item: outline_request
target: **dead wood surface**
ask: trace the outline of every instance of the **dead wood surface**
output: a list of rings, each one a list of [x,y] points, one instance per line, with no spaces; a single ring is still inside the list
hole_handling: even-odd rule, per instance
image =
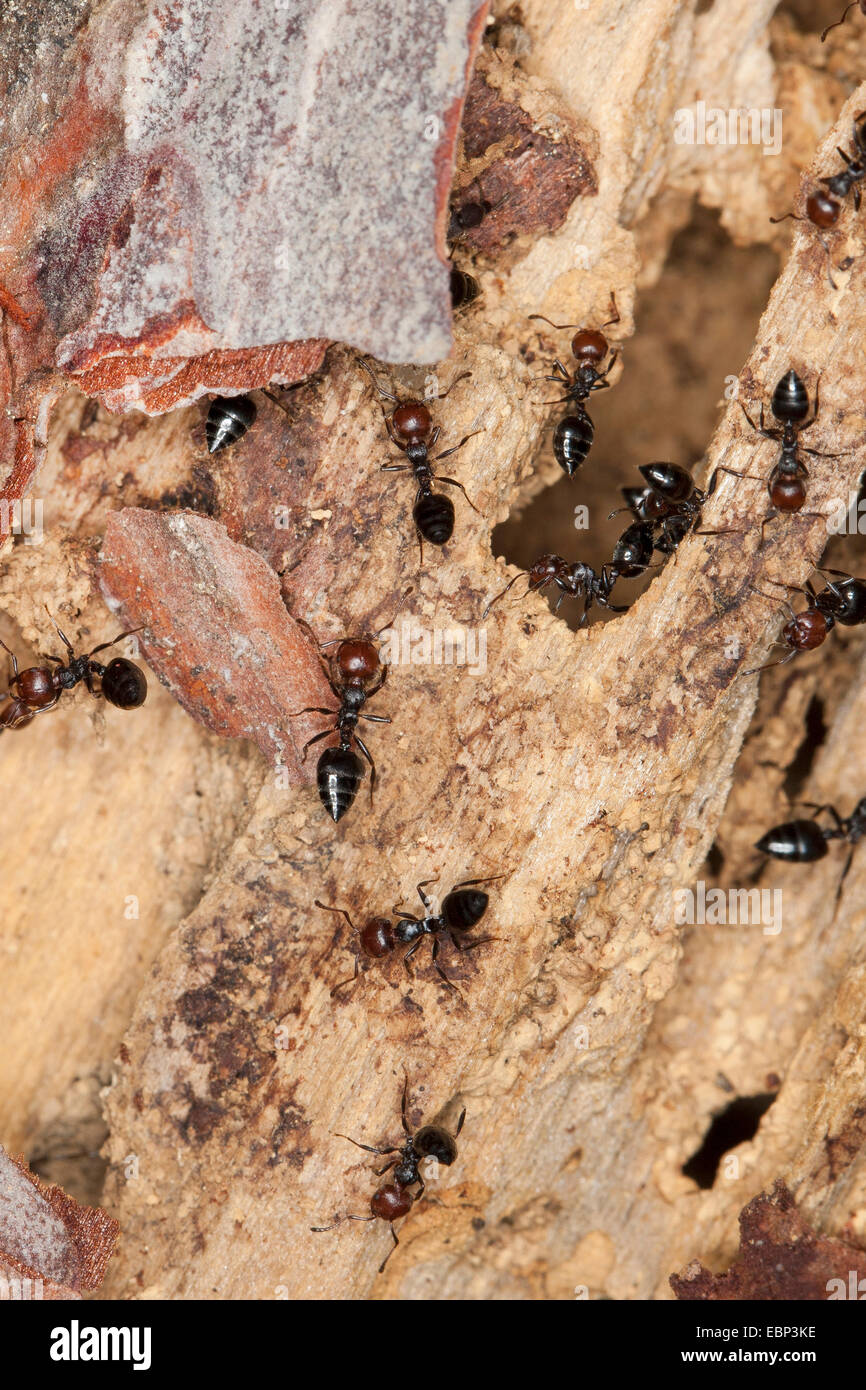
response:
[[[74,702],[0,747],[16,806],[7,834],[3,925],[6,1067],[0,1074],[0,1129],[10,1147],[32,1148],[70,1124],[82,1077],[94,1104],[103,1083],[109,1170],[103,1201],[122,1228],[105,1295],[156,1298],[573,1298],[576,1286],[617,1298],[671,1297],[667,1276],[696,1257],[719,1269],[735,1254],[739,1208],[783,1175],[809,1219],[828,1234],[864,1240],[862,866],[856,858],[838,906],[832,856],[806,877],[767,868],[759,882],[784,888],[784,931],[677,926],[673,893],[695,881],[718,834],[727,887],[757,871],[749,846],[785,809],[784,776],[812,694],[827,683],[828,738],[801,794],[849,807],[862,793],[862,648],[846,633],[823,668],[817,655],[771,675],[754,725],[756,682],[740,674],[761,662],[778,627],[777,607],[751,590],[773,578],[802,583],[827,540],[819,519],[772,526],[757,553],[763,484],[725,477],[704,515],[734,534],[689,540],[628,614],[575,635],[537,598],[492,610],[484,674],[418,665],[394,669],[376,707],[394,718],[370,737],[382,778],[372,810],[364,795],[335,831],[310,786],[283,786],[260,753],[204,730],[158,689],[135,717],[110,710],[101,735]],[[482,517],[458,499],[455,542],[418,568],[408,479],[378,472],[391,453],[368,381],[347,349],[330,350],[325,372],[297,391],[295,424],[269,412],[225,461],[205,461],[196,409],[154,420],[82,417],[83,401],[69,393],[57,408],[45,470],[46,542],[12,550],[0,589],[16,645],[45,643],[44,602],[86,642],[114,634],[98,586],[113,590],[101,549],[110,514],[122,507],[200,512],[280,573],[288,609],[324,639],[384,622],[411,580],[405,612],[428,627],[473,624],[506,577],[491,555],[492,526],[555,480],[555,465],[536,464],[550,386],[535,379],[564,336],[527,330],[527,313],[598,323],[614,288],[628,335],[641,247],[650,277],[694,194],[725,210],[726,224],[746,241],[794,194],[793,169],[737,149],[731,170],[667,139],[673,111],[699,93],[723,106],[772,104],[780,72],[791,89],[807,79],[770,48],[765,26],[774,6],[721,2],[695,22],[687,6],[612,3],[575,21],[572,4],[524,4],[531,49],[524,66],[598,134],[598,193],[578,200],[558,232],[511,245],[480,271],[485,298],[458,320],[456,353],[437,369],[443,388],[460,369],[473,371],[441,405],[444,447],[480,428],[453,463]],[[846,456],[812,461],[809,499],[818,512],[858,483],[866,429],[857,386],[864,351],[866,282],[859,222],[847,214],[833,249],[838,289],[830,290],[821,246],[799,229],[738,380],[743,400],[764,401],[787,366],[823,383],[817,447]],[[358,917],[411,903],[416,881],[501,873],[486,921],[499,941],[447,965],[466,997],[449,995],[421,952],[413,982],[392,959],[335,1002],[328,991],[353,968],[349,933],[312,901],[338,902]],[[413,1123],[468,1114],[458,1158],[401,1226],[401,1246],[379,1279],[388,1231],[347,1223],[313,1236],[339,1212],[364,1212],[373,1186],[367,1164],[335,1131],[374,1143],[397,1139],[404,1066],[411,1082]],[[732,1178],[701,1192],[680,1170],[729,1092],[779,1094]],[[707,465],[765,474],[775,456],[730,403],[707,450]],[[180,582],[142,644],[155,670],[167,669],[173,624],[189,617]],[[865,97],[856,90],[827,132],[815,115],[812,174],[829,167]],[[272,525],[277,498],[294,520],[288,532]],[[407,391],[423,374],[392,373]]]

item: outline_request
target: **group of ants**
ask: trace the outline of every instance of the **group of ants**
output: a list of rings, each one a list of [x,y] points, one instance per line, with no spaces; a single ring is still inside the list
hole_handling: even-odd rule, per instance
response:
[[[647,573],[655,553],[669,558],[689,533],[717,535],[723,532],[697,530],[705,502],[713,495],[722,467],[715,469],[705,490],[696,486],[689,472],[677,464],[656,462],[639,468],[645,485],[622,490],[631,519],[602,570],[545,553],[488,603],[483,616],[523,577],[529,592],[558,589],[557,610],[564,597],[583,598],[582,627],[593,602],[614,613],[628,610],[610,601],[617,582]],[[366,771],[355,747],[371,767],[370,794],[375,784],[375,763],[358,731],[359,720],[389,724],[388,717],[367,713],[366,702],[383,687],[387,673],[374,640],[353,637],[319,645],[320,659],[338,708],[310,707],[295,713],[329,715],[334,724],[306,742],[303,751],[336,733],[339,745],[320,753],[316,785],[323,805],[336,824],[352,806]],[[132,633],[128,632],[77,656],[67,636],[57,627],[67,655],[43,657],[54,665],[19,669],[15,654],[0,640],[11,659],[12,676],[0,716],[0,731],[19,729],[57,705],[62,695],[80,684],[120,710],[142,706],[148,689],[144,673],[129,658],[115,657],[105,666],[95,657]],[[417,885],[425,916],[395,910],[396,921],[376,916],[358,930],[347,911],[316,901],[316,906],[343,916],[358,939],[359,952],[371,960],[382,959],[405,945],[405,968],[426,937],[431,937],[433,965],[446,986],[457,989],[437,961],[443,937],[463,952],[498,938],[467,939],[487,911],[489,897],[482,887],[504,875],[455,884],[436,911],[424,890],[433,879]],[[389,437],[406,461],[382,465],[384,470],[410,470],[418,487],[412,513],[420,543],[443,547],[453,536],[455,513],[451,498],[434,490],[434,482],[457,488],[476,511],[460,481],[434,473],[433,463],[456,453],[472,435],[431,458],[441,432],[426,401],[401,399],[381,387],[368,363],[361,361],[381,398],[394,404],[390,415],[382,408]],[[424,1193],[425,1163],[452,1165],[465,1116],[462,1111],[454,1132],[430,1124],[413,1133],[408,1120],[409,1078],[405,1078],[400,1111],[405,1138],[397,1145],[371,1146],[339,1134],[366,1151],[389,1159],[376,1176],[391,1175],[371,1196],[369,1215],[344,1219],[389,1223],[393,1243],[378,1269],[381,1274],[399,1240],[394,1226]],[[603,331],[620,320],[612,294],[613,316],[597,329],[578,328],[570,344],[576,367],[571,372],[558,357],[548,379],[561,387],[569,412],[558,421],[553,434],[553,454],[565,474],[572,479],[593,448],[594,426],[584,403],[606,386],[617,357]],[[779,444],[779,455],[766,484],[771,507],[762,521],[760,533],[775,516],[800,512],[806,503],[808,473],[802,454],[837,458],[806,447],[799,437],[816,422],[819,410],[818,385],[812,414],[806,386],[793,368],[777,382],[769,406],[777,427],[766,427],[763,402],[757,426],[741,404],[748,423],[758,434]],[[787,653],[777,665],[819,646],[834,627],[866,624],[866,581],[832,570],[832,579],[818,592],[806,581],[806,611],[791,614],[779,638]],[[866,796],[846,818],[831,805],[811,807],[816,817],[791,821],[769,830],[755,846],[763,853],[789,862],[813,862],[826,856],[830,840],[845,840],[850,847],[843,880],[858,842],[866,833]],[[866,113],[854,122],[853,156],[838,150],[846,166],[807,196],[806,218],[820,233],[838,222],[842,199],[852,189],[855,208],[860,206],[859,182],[866,177]],[[208,451],[214,455],[238,441],[256,420],[256,404],[249,395],[213,399],[204,425]],[[450,236],[479,224],[491,206],[480,199],[452,210]],[[455,309],[472,302],[481,289],[470,273],[452,266],[451,295]],[[354,974],[334,987],[332,994],[357,980],[360,967],[356,953]],[[857,5],[866,16],[866,0],[853,0],[838,23]],[[558,331],[573,328],[533,315]],[[343,1217],[311,1230],[330,1231]],[[333,644],[337,648],[329,663],[322,652]],[[437,399],[444,399],[464,372]],[[817,820],[826,811],[830,825]]]

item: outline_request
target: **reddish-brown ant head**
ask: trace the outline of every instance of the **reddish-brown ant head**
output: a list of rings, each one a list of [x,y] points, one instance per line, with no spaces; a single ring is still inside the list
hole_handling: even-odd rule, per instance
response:
[[[811,650],[821,645],[825,639],[829,630],[827,619],[819,610],[812,608],[798,615],[783,628],[782,639],[785,644],[800,651]]]
[[[796,512],[802,508],[806,499],[806,486],[804,481],[799,478],[781,476],[772,482],[768,490],[770,499],[774,507],[781,512]]]
[[[393,950],[394,944],[393,928],[389,919],[382,917],[375,917],[370,920],[360,932],[360,942],[364,951],[373,958],[381,958],[387,955]]]
[[[343,680],[348,684],[365,685],[374,679],[380,668],[380,660],[377,648],[372,642],[362,640],[350,639],[341,642],[336,652],[336,662]]]
[[[816,190],[807,198],[806,209],[808,219],[816,226],[820,228],[828,228],[835,225],[840,215],[841,205],[838,201],[822,190]]]
[[[392,423],[395,433],[403,440],[407,442],[414,442],[426,439],[432,431],[432,418],[428,407],[419,401],[409,401],[397,407],[392,416]]]
[[[581,365],[595,365],[601,362],[609,351],[609,346],[603,334],[596,330],[582,330],[575,335],[572,340],[572,351],[574,356]]]
[[[561,557],[551,554],[545,554],[536,559],[528,572],[530,589],[541,588],[554,580],[560,574],[564,563]]]
[[[413,1203],[413,1196],[404,1188],[396,1183],[388,1183],[379,1188],[372,1196],[370,1206],[373,1215],[387,1221],[392,1222],[408,1214]]]
[[[19,673],[16,684],[21,698],[28,705],[35,708],[40,708],[52,703],[58,694],[58,688],[54,679],[54,673],[48,668],[29,668]]]

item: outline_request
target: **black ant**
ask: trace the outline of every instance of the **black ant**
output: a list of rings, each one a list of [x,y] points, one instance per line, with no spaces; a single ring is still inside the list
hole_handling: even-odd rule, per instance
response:
[[[866,17],[866,0],[851,0],[851,3],[847,5],[840,18],[825,28],[821,35],[821,43],[825,41],[828,34],[831,30],[842,25],[845,21],[849,12],[853,9],[859,7],[861,13]]]
[[[715,469],[705,490],[698,487],[688,470],[679,465],[668,462],[655,462],[640,466],[639,471],[649,486],[639,494],[640,519],[632,526],[649,528],[653,542],[653,548],[667,554],[673,553],[685,537],[695,529],[702,515],[703,507],[716,490],[720,468]],[[728,529],[709,531],[695,531],[701,535],[728,534]]]
[[[83,681],[93,698],[102,697],[118,709],[135,709],[145,702],[147,691],[146,677],[139,667],[126,658],[116,657],[106,666],[92,659],[98,654],[142,628],[138,628],[122,633],[110,641],[98,645],[89,653],[76,656],[72,645],[66,635],[55,623],[60,638],[67,650],[68,660],[54,654],[45,654],[45,660],[56,663],[57,669],[41,666],[19,670],[16,656],[1,638],[0,645],[10,655],[13,672],[9,690],[2,697],[11,701],[0,714],[0,728],[17,729],[28,723],[37,715],[54,708],[65,691],[70,690]],[[94,683],[96,678],[99,682],[98,689]]]
[[[756,844],[755,848],[764,854],[789,862],[816,862],[828,854],[828,840],[845,840],[851,847],[837,888],[837,900],[841,893],[843,883],[850,867],[856,845],[866,833],[866,796],[857,803],[850,817],[841,817],[834,806],[803,803],[815,811],[816,819],[797,819],[771,828]],[[825,811],[831,814],[834,825],[826,828],[818,822],[817,816]]]
[[[838,576],[841,582],[829,584],[817,594],[809,579],[804,587],[782,584],[778,586],[802,594],[807,598],[807,608],[798,614],[786,603],[791,620],[783,627],[778,644],[790,648],[788,654],[779,660],[743,673],[747,675],[789,662],[800,652],[813,650],[822,644],[837,623],[846,626],[855,626],[866,622],[866,581],[832,570],[826,572]],[[754,589],[761,597],[771,598],[758,589]]]
[[[440,425],[434,428],[429,408],[424,402],[416,400],[400,400],[395,394],[385,391],[378,382],[369,364],[362,360],[360,364],[369,375],[380,396],[395,403],[396,407],[390,415],[382,409],[390,439],[406,456],[408,464],[383,464],[380,471],[412,471],[418,486],[413,511],[423,561],[423,540],[439,547],[445,545],[453,535],[455,513],[450,497],[433,491],[432,484],[437,482],[458,488],[474,511],[478,512],[460,481],[433,473],[429,451],[436,443],[441,432]],[[435,462],[454,454],[470,439],[483,431],[474,430],[462,438],[457,445],[435,456]],[[460,380],[470,377],[471,372],[462,372],[456,377],[447,390],[434,398],[445,399]]]
[[[452,308],[456,310],[474,301],[481,294],[481,287],[477,279],[472,275],[456,266],[452,265],[450,273],[450,292]]]
[[[321,707],[308,707],[294,713],[291,717],[312,712],[336,716],[334,725],[309,739],[302,749],[302,762],[309,747],[336,732],[339,737],[339,745],[322,751],[317,766],[317,787],[321,802],[336,824],[354,802],[365,772],[364,764],[351,747],[354,741],[371,767],[370,796],[372,802],[376,776],[375,762],[357,731],[358,720],[390,724],[391,718],[363,712],[366,701],[384,686],[388,668],[383,665],[375,642],[367,638],[343,638],[318,645],[320,660],[330,687],[339,704],[338,711]],[[324,647],[337,644],[330,668],[322,653]],[[383,632],[393,624],[393,618],[378,631]],[[402,602],[411,590],[403,594]]]
[[[492,608],[520,578],[526,578],[528,582],[526,593],[541,592],[552,583],[560,592],[554,609],[556,613],[565,597],[584,597],[584,607],[579,626],[585,626],[588,613],[594,601],[611,612],[626,612],[628,607],[609,602],[612,590],[621,573],[615,564],[605,564],[599,574],[592,567],[581,562],[570,563],[558,555],[546,554],[539,557],[528,570],[520,572],[488,603],[482,614],[482,620],[486,618]]]
[[[763,403],[761,404],[760,425],[756,425],[740,401],[740,406],[748,423],[757,433],[780,444],[780,454],[767,482],[767,491],[773,509],[763,519],[761,526],[761,544],[767,523],[779,514],[800,512],[806,501],[808,472],[800,456],[801,451],[817,457],[837,458],[843,455],[811,449],[799,442],[799,435],[813,426],[818,417],[820,378],[816,385],[814,414],[809,419],[810,404],[805,385],[795,370],[791,368],[777,383],[771,399],[771,410],[774,417],[782,425],[781,429],[765,428]],[[725,467],[723,471],[742,477],[754,477]],[[819,513],[804,513],[813,516]]]
[[[370,1202],[371,1216],[348,1215],[336,1218],[329,1226],[309,1228],[314,1232],[331,1231],[343,1218],[366,1223],[381,1219],[389,1222],[393,1245],[377,1270],[381,1274],[399,1241],[393,1223],[408,1214],[412,1207],[424,1194],[426,1181],[421,1167],[427,1160],[449,1168],[457,1158],[456,1141],[462,1130],[466,1114],[465,1107],[461,1113],[454,1134],[440,1126],[426,1125],[413,1134],[408,1122],[408,1077],[406,1077],[401,1101],[401,1120],[406,1139],[402,1144],[390,1146],[371,1146],[341,1134],[336,1135],[371,1153],[382,1156],[398,1155],[374,1173],[378,1178],[393,1169],[392,1179],[375,1190]],[[413,1193],[408,1189],[416,1186],[419,1190]]]
[[[235,443],[249,430],[257,416],[257,408],[250,394],[228,397],[216,397],[211,401],[205,423],[205,434],[208,453],[215,454]],[[280,399],[263,387],[261,392],[291,417],[289,410]]]
[[[572,477],[589,454],[594,438],[594,425],[582,403],[590,397],[591,392],[609,387],[608,376],[618,359],[618,353],[614,352],[606,368],[599,369],[611,348],[602,331],[582,329],[572,339],[571,348],[578,365],[572,376],[559,358],[554,359],[554,374],[544,378],[563,387],[564,395],[559,400],[574,404],[577,413],[564,416],[556,426],[553,439],[553,450],[557,461],[567,476]],[[610,300],[615,315],[602,325],[602,329],[621,321],[613,292]],[[542,315],[534,314],[529,318],[541,320],[557,330],[573,328],[578,325],[557,325]]]
[[[408,962],[418,949],[425,935],[432,937],[432,960],[440,977],[449,988],[459,993],[438,962],[441,937],[446,936],[457,950],[464,952],[499,939],[494,937],[485,937],[467,944],[461,944],[460,937],[477,925],[486,912],[490,897],[479,886],[501,879],[503,874],[484,878],[468,880],[454,886],[444,899],[439,914],[431,913],[431,902],[423,889],[435,880],[423,881],[416,886],[427,916],[420,919],[408,912],[396,911],[397,923],[385,917],[372,917],[358,933],[361,949],[373,959],[382,959],[404,944],[410,948],[403,956],[404,968],[412,975]],[[358,931],[347,910],[325,904],[316,899],[316,906],[343,916],[353,931]],[[359,966],[356,956],[354,975],[331,989],[332,995],[358,978]]]
[[[791,212],[781,217],[769,219],[776,224],[788,219],[810,222],[817,230],[829,262],[830,250],[821,233],[833,227],[838,223],[842,209],[841,200],[852,190],[855,210],[859,210],[861,203],[859,183],[866,175],[866,113],[861,113],[853,122],[853,158],[838,146],[837,151],[846,166],[836,175],[820,178],[826,189],[814,188],[807,198],[805,206],[806,214],[805,218]],[[831,286],[835,288],[835,283],[828,269],[828,276]]]
[[[651,549],[667,555],[672,554],[688,532],[690,524],[689,514],[679,515],[662,493],[648,485],[642,488],[625,487],[621,489],[626,505],[625,510],[630,511],[638,523],[648,525],[652,540]],[[631,533],[635,540],[647,533],[639,531],[635,524],[624,533],[624,538]],[[664,529],[659,524],[663,521],[667,523]],[[618,513],[612,511],[611,517]]]

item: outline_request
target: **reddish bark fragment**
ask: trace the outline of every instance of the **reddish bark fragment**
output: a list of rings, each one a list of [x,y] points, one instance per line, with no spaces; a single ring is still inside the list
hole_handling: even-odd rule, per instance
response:
[[[166,516],[134,507],[111,514],[104,540],[102,585],[106,595],[121,604],[131,627],[146,626],[144,646],[149,663],[187,711],[203,725],[224,737],[252,739],[268,757],[285,764],[290,782],[311,781],[316,757],[301,762],[300,751],[306,739],[328,725],[324,716],[290,717],[310,704],[335,709],[336,702],[323,673],[311,635],[291,618],[281,599],[278,577],[258,555],[230,540],[223,526],[195,513],[181,512]]]

